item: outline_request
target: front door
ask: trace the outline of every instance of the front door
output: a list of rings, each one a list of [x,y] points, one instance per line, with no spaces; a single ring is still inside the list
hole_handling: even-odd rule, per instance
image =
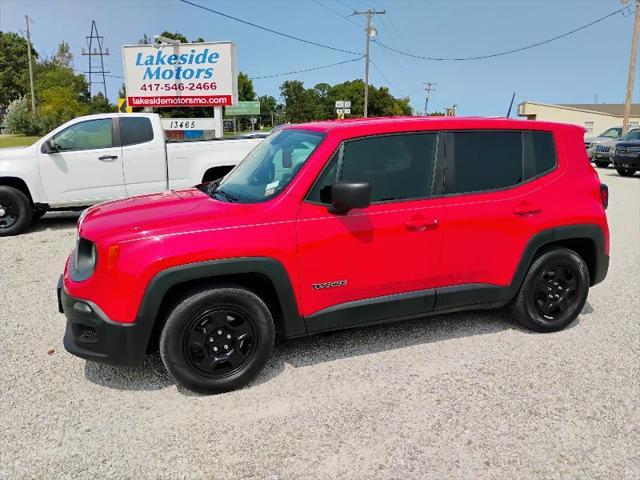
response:
[[[349,316],[350,308],[382,301],[381,297],[398,294],[407,295],[398,297],[397,314],[412,314],[432,310],[433,295],[430,290],[438,284],[438,267],[441,244],[439,222],[441,214],[440,200],[431,198],[438,145],[438,133],[413,133],[370,137],[346,141],[333,156],[301,207],[297,224],[299,250],[300,292],[303,314],[307,319],[307,327],[312,331],[380,320],[389,313],[382,307],[367,318],[353,318]],[[368,182],[371,186],[371,206],[353,210],[344,215],[331,214],[327,208],[329,186],[336,182]],[[348,314],[346,318],[333,317],[328,321],[322,314],[342,309]]]
[[[92,204],[101,201],[125,196],[121,151],[120,146],[114,146],[113,137],[113,121],[109,118],[80,121],[50,137],[58,151],[51,153],[38,152],[40,172],[48,202],[53,205],[60,204]]]

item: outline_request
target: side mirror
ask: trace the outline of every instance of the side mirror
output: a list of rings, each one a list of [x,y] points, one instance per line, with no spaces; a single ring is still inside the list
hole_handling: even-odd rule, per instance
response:
[[[58,150],[57,146],[55,144],[52,139],[48,139],[43,142],[41,149],[41,153],[49,154],[57,152]]]
[[[336,183],[331,186],[330,193],[331,204],[329,208],[329,212],[334,214],[343,215],[347,213],[352,209],[357,208],[365,208],[370,205],[371,187],[369,183]]]

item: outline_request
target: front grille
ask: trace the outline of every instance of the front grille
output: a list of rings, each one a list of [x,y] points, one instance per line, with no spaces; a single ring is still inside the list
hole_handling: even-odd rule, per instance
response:
[[[90,343],[95,343],[97,340],[97,335],[95,330],[93,327],[81,324],[78,327],[78,340],[83,342]]]
[[[596,152],[601,153],[608,153],[611,147],[610,146],[598,145],[595,150]]]

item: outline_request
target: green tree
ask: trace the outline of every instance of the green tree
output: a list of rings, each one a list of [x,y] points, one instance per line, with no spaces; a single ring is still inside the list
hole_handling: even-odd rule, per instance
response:
[[[90,113],[108,113],[117,111],[116,105],[110,103],[108,99],[104,95],[102,92],[98,92],[97,94],[93,96],[90,102],[89,109]]]
[[[260,102],[260,123],[263,125],[269,125],[273,127],[276,122],[277,111],[277,99],[272,96],[265,95],[258,98]]]
[[[58,46],[56,52],[52,58],[51,61],[57,65],[62,67],[73,68],[73,56],[71,52],[69,44],[65,41],[62,41]]]
[[[89,113],[89,106],[88,102],[81,100],[77,94],[72,88],[66,86],[58,85],[44,90],[41,95],[41,104],[38,112],[41,117],[41,125],[44,130],[48,131],[67,121],[79,116],[85,115]]]
[[[29,72],[27,51],[28,45],[26,40],[16,33],[12,32],[4,32],[0,31],[0,105],[7,105],[13,100],[19,99],[29,93]],[[36,51],[32,49],[33,62],[35,62],[38,56]]]
[[[239,101],[251,101],[256,99],[256,94],[254,88],[253,83],[246,73],[239,72],[238,79],[238,93]]]
[[[7,133],[29,135],[34,135],[39,133],[37,124],[32,115],[31,111],[30,100],[25,96],[14,100],[9,103],[4,120]]]
[[[285,115],[286,122],[298,123],[310,121],[321,118],[322,112],[321,103],[318,93],[313,89],[305,89],[303,83],[297,80],[284,81],[280,88],[280,90],[284,105]]]
[[[188,43],[187,37],[178,32],[172,32],[174,33],[164,30],[160,35],[164,37],[179,41],[183,43]]]

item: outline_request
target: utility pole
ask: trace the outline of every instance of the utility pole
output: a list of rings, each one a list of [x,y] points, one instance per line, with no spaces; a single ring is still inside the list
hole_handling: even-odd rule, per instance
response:
[[[104,37],[98,34],[97,26],[95,20],[92,20],[90,36],[86,36],[88,46],[88,50],[86,51],[82,48],[82,56],[89,56],[89,70],[86,72],[89,77],[89,84],[90,98],[93,98],[94,93],[93,84],[102,84],[103,88],[103,95],[107,100],[106,81],[105,75],[111,72],[104,70],[104,62],[103,57],[110,55],[108,47],[103,51],[103,45]],[[99,67],[95,66],[92,61],[92,57],[99,57]],[[93,79],[94,74],[102,77],[102,81]],[[94,45],[94,40],[97,45],[97,49]]]
[[[29,15],[25,15],[26,27],[26,32],[28,47],[28,60],[29,66],[30,86],[31,102],[31,106],[32,116],[35,116],[36,109],[35,104],[35,97],[34,80],[32,60],[32,46],[30,36],[30,20],[28,16]]]
[[[424,115],[427,116],[428,114],[428,103],[431,95],[431,91],[432,92],[436,90],[433,87],[437,85],[437,83],[427,82],[423,82],[424,86],[425,94],[425,100]]]
[[[633,93],[634,80],[635,74],[637,55],[638,40],[640,33],[640,0],[636,0],[635,18],[632,39],[629,67],[628,80],[626,94],[622,134],[624,135],[628,132],[629,126]]]
[[[366,15],[366,26],[365,30],[366,34],[365,63],[365,78],[364,107],[364,117],[367,118],[368,114],[368,83],[369,71],[370,49],[370,40],[373,34],[375,36],[375,29],[371,25],[371,20],[372,16],[377,15],[386,14],[386,10],[376,11],[370,9],[366,11],[354,11],[352,15]]]

